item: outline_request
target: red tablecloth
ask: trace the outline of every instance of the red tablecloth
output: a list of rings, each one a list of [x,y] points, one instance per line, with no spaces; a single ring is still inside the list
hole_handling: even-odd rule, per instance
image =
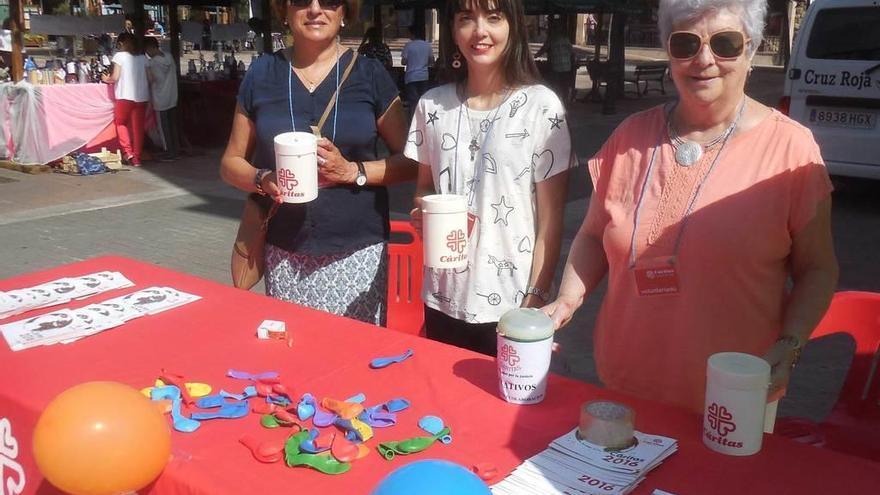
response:
[[[368,493],[390,470],[417,459],[444,458],[468,466],[481,462],[493,462],[504,475],[577,423],[579,405],[588,399],[609,398],[634,406],[639,430],[674,437],[681,449],[651,474],[635,493],[648,495],[656,487],[678,494],[790,494],[875,493],[880,485],[880,465],[767,435],[762,452],[747,458],[727,457],[707,450],[700,441],[701,417],[683,411],[615,394],[588,384],[553,375],[547,399],[539,405],[515,407],[497,398],[494,361],[478,354],[292,305],[137,261],[116,257],[105,257],[0,281],[0,290],[24,287],[58,278],[106,270],[120,270],[140,288],[161,284],[203,296],[203,300],[159,314],[130,321],[122,326],[69,345],[56,345],[13,353],[0,342],[0,431],[7,434],[7,449],[0,450],[3,483],[17,481],[16,464],[24,467],[26,482],[23,494],[53,492],[34,467],[30,442],[38,414],[56,394],[77,383],[94,380],[116,380],[139,388],[150,384],[162,368],[235,392],[245,384],[225,377],[226,370],[279,371],[296,396],[308,391],[319,397],[346,398],[358,392],[366,393],[368,405],[406,396],[414,406],[399,414],[398,426],[376,430],[376,441],[398,440],[420,433],[415,422],[427,413],[440,416],[452,427],[454,440],[450,445],[436,445],[424,453],[387,461],[374,453],[355,463],[351,472],[333,478],[304,468],[289,469],[282,464],[259,464],[236,440],[245,433],[276,436],[284,432],[263,430],[256,415],[234,420],[206,421],[195,434],[173,433],[172,458],[161,477],[145,492],[180,494],[265,494],[281,490],[299,493],[349,494]],[[292,349],[278,341],[257,341],[254,330],[263,319],[283,319],[295,335]],[[379,371],[367,368],[374,357],[398,354],[410,347],[416,354],[408,360]],[[68,306],[80,306],[136,290],[131,288],[95,296]],[[8,437],[18,440],[18,455],[10,455]]]

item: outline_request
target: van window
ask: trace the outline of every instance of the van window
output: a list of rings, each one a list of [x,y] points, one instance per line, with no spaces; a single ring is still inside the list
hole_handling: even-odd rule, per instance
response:
[[[807,57],[813,59],[864,60],[880,60],[880,7],[859,7],[857,8],[835,8],[821,10],[816,16],[811,32],[807,47]]]

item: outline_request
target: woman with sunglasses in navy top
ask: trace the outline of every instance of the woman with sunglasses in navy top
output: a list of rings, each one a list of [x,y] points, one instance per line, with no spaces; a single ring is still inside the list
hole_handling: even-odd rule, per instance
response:
[[[340,45],[337,36],[351,10],[350,0],[276,0],[275,8],[284,19],[293,37],[293,46],[259,58],[250,67],[242,83],[230,139],[221,163],[221,174],[225,181],[246,192],[259,192],[280,203],[281,195],[276,182],[273,139],[276,135],[293,130],[311,133],[337,89],[339,96],[320,131],[323,138],[317,142],[320,190],[317,200],[304,204],[282,204],[268,225],[265,278],[267,295],[380,325],[384,320],[387,274],[386,244],[389,230],[388,184],[415,179],[414,169],[401,154],[406,138],[406,122],[395,84],[379,61],[358,57],[348,78],[343,82],[346,67],[356,54]],[[392,154],[389,158],[380,158],[378,142],[380,137]]]
[[[838,275],[830,228],[830,181],[817,145],[807,129],[747,96],[744,90],[756,49],[761,43],[766,7],[766,0],[660,0],[658,20],[678,100],[634,115],[622,123],[588,164],[594,188],[588,213],[572,245],[557,300],[543,308],[560,327],[607,274],[608,286],[594,330],[594,353],[600,378],[609,387],[702,412],[707,358],[717,352],[734,351],[763,356],[772,367],[771,390],[776,397],[783,390],[798,354],[829,305]]]

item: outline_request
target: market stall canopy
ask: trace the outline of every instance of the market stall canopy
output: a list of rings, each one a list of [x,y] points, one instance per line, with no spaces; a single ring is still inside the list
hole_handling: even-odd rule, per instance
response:
[[[535,15],[540,14],[555,14],[598,13],[596,12],[638,14],[649,11],[656,2],[651,0],[522,0],[527,14]]]
[[[441,8],[445,2],[442,0],[363,0],[362,8],[371,8],[377,4],[388,5],[393,5],[397,9],[426,8]]]
[[[639,14],[648,11],[652,4],[656,4],[656,0],[522,0],[527,14],[580,13],[594,12]],[[420,8],[440,8],[445,2],[441,0],[364,0],[364,6],[371,6],[378,3],[394,5],[397,9]]]
[[[30,32],[37,34],[74,36],[120,32],[124,27],[124,14],[82,17],[67,15],[40,15],[32,14],[30,18]]]
[[[233,0],[181,0],[173,3],[180,6],[203,7],[215,6],[220,7],[229,7],[238,3]],[[168,0],[143,0],[145,5],[169,5],[172,3]]]

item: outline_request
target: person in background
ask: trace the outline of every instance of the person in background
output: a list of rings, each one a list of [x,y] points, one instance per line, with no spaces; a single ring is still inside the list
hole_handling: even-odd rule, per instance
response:
[[[434,64],[433,46],[425,40],[425,27],[417,25],[412,27],[412,33],[413,39],[404,45],[401,55],[401,63],[406,67],[404,79],[404,94],[405,102],[411,117],[421,96],[429,89],[431,83],[429,75],[429,68]]]
[[[429,338],[490,355],[496,355],[496,324],[504,313],[516,307],[540,307],[548,302],[560,251],[569,169],[575,163],[564,107],[552,90],[536,82],[539,77],[527,43],[524,9],[520,0],[449,0],[445,13],[448,45],[443,50],[449,83],[429,90],[418,102],[404,154],[419,162],[415,206],[411,213],[414,228],[421,230],[421,197],[431,194],[455,194],[467,197],[469,222],[467,267],[462,269],[426,269],[422,293],[425,309],[425,331]]]
[[[771,366],[771,399],[783,391],[800,351],[831,302],[838,275],[831,230],[831,183],[818,146],[809,130],[779,112],[749,97],[744,91],[757,47],[761,44],[767,5],[765,0],[659,0],[658,25],[670,62],[670,71],[679,99],[628,117],[587,164],[594,189],[585,219],[572,244],[557,300],[543,308],[561,328],[607,274],[607,288],[594,329],[594,355],[599,377],[606,386],[641,398],[673,404],[700,413],[704,408],[707,359],[716,352],[731,351],[763,356]]]
[[[123,151],[125,163],[134,166],[140,166],[144,135],[144,122],[146,107],[150,97],[149,86],[146,70],[147,62],[144,55],[136,52],[134,35],[126,32],[119,35],[117,39],[117,51],[113,56],[111,73],[102,76],[102,82],[115,84],[114,120],[120,145]]]
[[[176,109],[178,97],[177,75],[178,71],[173,59],[170,55],[163,53],[159,48],[158,39],[149,36],[145,41],[145,50],[148,57],[148,79],[150,84],[151,102],[161,129],[166,150],[166,154],[159,161],[172,161],[178,159],[179,141],[177,125],[177,113]]]
[[[202,31],[201,42],[198,48],[202,51],[212,51],[211,26],[210,14],[205,10],[204,15],[202,22]]]
[[[165,29],[163,25],[158,21],[154,21],[153,26],[153,31],[158,35],[164,37],[165,35]]]
[[[568,103],[571,99],[572,81],[572,75],[574,56],[572,45],[566,31],[566,27],[560,15],[554,15],[550,23],[550,27],[546,41],[536,54],[536,57],[546,54],[548,59],[550,71],[545,76],[549,85],[564,103]]]
[[[389,47],[383,42],[382,35],[380,28],[374,26],[367,29],[361,44],[358,49],[358,54],[370,58],[380,61],[386,69],[391,69],[393,65],[393,58]]]
[[[355,0],[276,0],[275,7],[289,26],[294,42],[290,48],[261,56],[252,63],[240,87],[231,136],[221,162],[221,177],[228,183],[246,192],[259,192],[280,203],[281,195],[275,171],[274,136],[290,131],[311,132],[338,88],[339,96],[322,128],[317,147],[320,189],[317,199],[305,204],[283,203],[268,223],[265,278],[266,292],[272,297],[378,325],[384,323],[388,273],[389,197],[386,185],[415,179],[416,167],[401,155],[406,139],[406,123],[396,88],[387,70],[376,60],[359,56],[339,43],[338,34]],[[392,155],[383,159],[378,153],[378,139],[382,139]],[[355,61],[350,74],[343,84],[339,79],[351,62]]]
[[[257,54],[258,56],[262,54],[264,45],[263,32],[263,25],[264,21],[260,18],[256,17],[251,17],[247,22],[250,31],[254,33],[253,44],[253,49]]]

